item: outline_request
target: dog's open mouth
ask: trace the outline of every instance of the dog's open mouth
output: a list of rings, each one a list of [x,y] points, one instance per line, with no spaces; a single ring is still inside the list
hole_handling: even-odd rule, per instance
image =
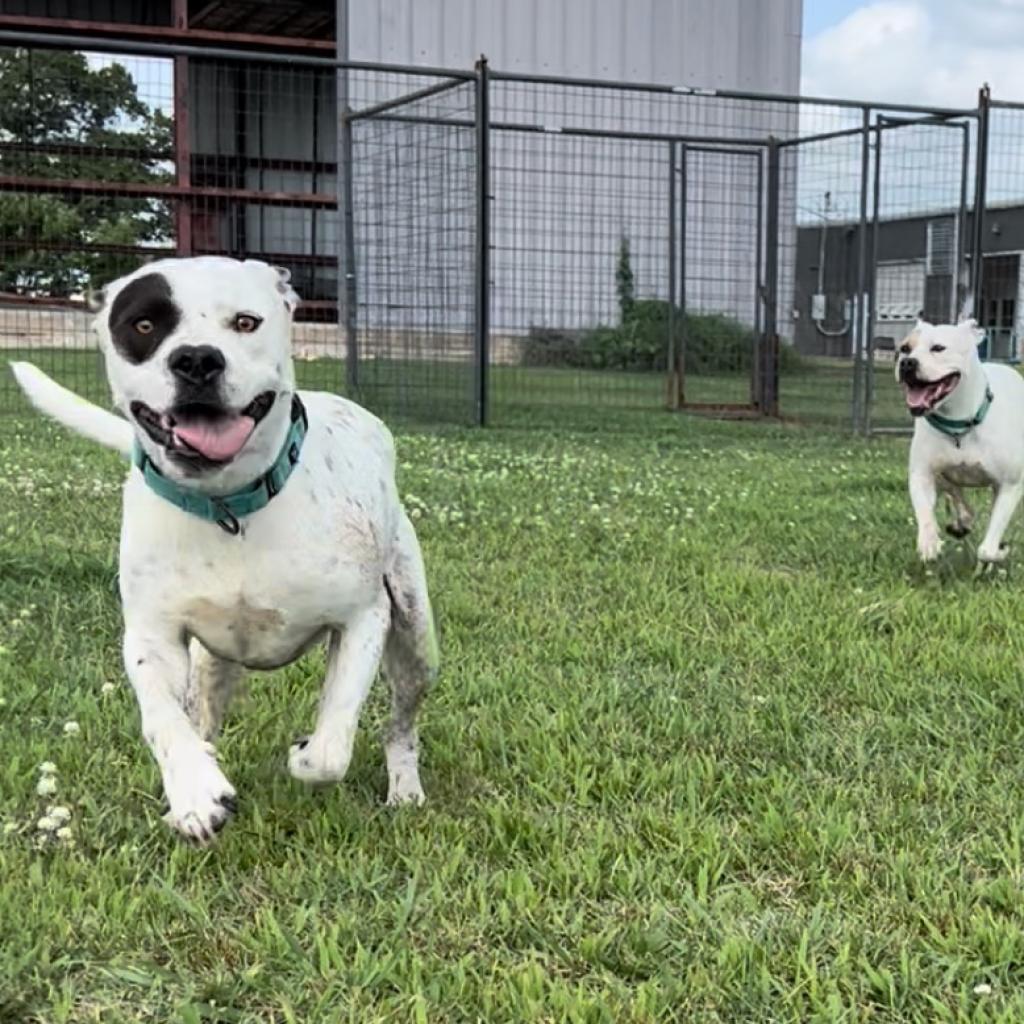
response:
[[[174,459],[200,465],[223,465],[233,460],[242,450],[258,424],[269,412],[277,396],[272,390],[260,394],[239,413],[220,406],[201,403],[191,403],[177,406],[163,413],[159,413],[140,401],[132,402],[130,408],[132,415],[154,441],[164,447]]]
[[[953,391],[959,382],[961,373],[955,371],[935,381],[923,381],[914,376],[901,382],[907,406],[912,415],[916,417],[929,413]]]

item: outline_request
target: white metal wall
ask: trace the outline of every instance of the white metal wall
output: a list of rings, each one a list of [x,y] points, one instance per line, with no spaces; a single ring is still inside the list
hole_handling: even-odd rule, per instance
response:
[[[358,60],[468,68],[484,53],[493,67],[508,71],[774,92],[795,93],[799,90],[802,0],[349,0],[349,57]]]
[[[355,60],[468,68],[483,54],[493,69],[522,73],[793,94],[799,91],[802,0],[349,0],[349,56]],[[640,296],[667,298],[667,207],[664,240],[657,237],[657,222],[667,201],[649,181],[636,180],[635,147],[620,143],[593,172],[624,183],[619,196],[601,195],[586,204],[594,250],[563,255],[579,234],[578,213],[551,214],[551,203],[523,200],[523,193],[555,191],[577,174],[581,195],[588,187],[588,171],[572,148],[542,138],[533,143],[495,133],[492,138],[493,188],[492,322],[496,329],[517,333],[531,326],[579,328],[616,317],[614,271],[619,234],[631,234]],[[691,309],[727,313],[751,323],[753,316],[752,264],[755,229],[748,174],[723,162],[705,161],[708,171],[690,182],[687,303]],[[622,100],[618,117],[614,103],[603,101],[605,129],[790,137],[797,132],[797,108],[762,108],[750,103],[670,105],[634,95]],[[550,91],[524,102],[524,91],[493,89],[492,117],[522,120],[531,115],[550,127],[573,125],[573,118]],[[795,196],[782,196],[783,246],[795,239]],[[788,309],[792,275],[783,268],[779,307]],[[723,274],[719,268],[744,263],[752,269]]]

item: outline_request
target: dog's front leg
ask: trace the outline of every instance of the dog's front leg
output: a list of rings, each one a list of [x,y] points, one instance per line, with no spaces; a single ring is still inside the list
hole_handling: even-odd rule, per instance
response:
[[[1024,485],[1016,483],[1014,484],[1001,486],[996,493],[986,534],[978,550],[979,561],[987,563],[1001,562],[1007,557],[1008,549],[1002,545],[1002,538],[1016,509],[1024,492]]]
[[[236,807],[236,793],[219,768],[210,745],[201,738],[185,710],[189,671],[186,640],[183,634],[169,634],[164,626],[134,623],[126,625],[123,650],[126,669],[139,704],[144,737],[158,764],[169,806],[165,820],[185,837],[206,844],[221,829]]]
[[[918,527],[917,548],[920,558],[925,562],[935,560],[940,553],[942,544],[939,528],[935,512],[935,506],[937,498],[937,489],[935,479],[932,473],[926,470],[911,470],[909,482],[910,495]]]
[[[325,682],[315,729],[312,735],[293,744],[289,753],[289,770],[294,777],[307,783],[324,783],[342,780],[350,763],[360,710],[379,667],[390,622],[391,608],[384,586],[375,601],[347,623],[343,632],[333,631],[330,635]]]

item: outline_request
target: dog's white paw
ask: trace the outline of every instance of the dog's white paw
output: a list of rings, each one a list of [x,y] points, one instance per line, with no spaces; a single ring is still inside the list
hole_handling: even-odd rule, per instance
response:
[[[938,530],[934,527],[920,529],[918,534],[917,549],[920,559],[925,562],[933,561],[939,557],[942,549],[942,541]]]
[[[335,739],[328,743],[314,735],[300,740],[293,744],[289,750],[288,765],[290,774],[298,780],[310,784],[327,784],[341,781],[346,775],[351,758],[352,743]]]
[[[170,808],[163,819],[185,838],[202,845],[211,841],[237,809],[237,793],[221,771],[212,755],[203,752],[195,761],[168,771],[164,778],[164,789]]]
[[[996,564],[1004,562],[1009,557],[1009,549],[1008,545],[1002,544],[997,547],[983,544],[978,549],[977,554],[978,560],[983,563],[990,564]]]
[[[389,773],[389,788],[386,802],[388,806],[398,806],[408,804],[419,806],[423,805],[426,798],[419,779],[418,772],[415,768],[406,768],[401,771]]]

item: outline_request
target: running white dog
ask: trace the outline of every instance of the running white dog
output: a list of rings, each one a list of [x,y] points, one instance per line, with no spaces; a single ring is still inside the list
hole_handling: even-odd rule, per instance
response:
[[[895,375],[903,388],[908,408],[916,418],[909,462],[909,490],[918,526],[917,549],[923,561],[932,561],[940,554],[942,542],[934,510],[939,490],[948,497],[954,517],[946,529],[952,536],[963,537],[970,531],[975,516],[962,495],[961,487],[992,487],[995,496],[988,528],[976,554],[982,563],[1003,562],[1009,551],[1001,541],[1024,491],[1024,380],[1012,367],[981,363],[976,346],[985,338],[972,319],[955,325],[934,325],[920,320],[899,348]]]
[[[12,364],[20,385],[36,407],[73,430],[125,454],[133,462],[124,490],[120,564],[125,666],[140,705],[143,734],[160,768],[170,809],[165,819],[180,833],[200,843],[208,842],[235,810],[236,794],[218,764],[211,744],[243,669],[273,669],[291,662],[321,639],[328,643],[327,670],[315,730],[289,750],[289,770],[303,782],[320,783],[342,779],[349,765],[360,709],[382,660],[392,688],[392,713],[385,739],[390,803],[422,801],[414,716],[438,663],[421,550],[396,492],[392,439],[383,424],[360,407],[333,394],[296,392],[290,351],[291,317],[297,301],[286,272],[257,261],[198,258],[160,261],[113,283],[99,299],[96,323],[113,396],[127,421],[74,396],[28,363]]]

